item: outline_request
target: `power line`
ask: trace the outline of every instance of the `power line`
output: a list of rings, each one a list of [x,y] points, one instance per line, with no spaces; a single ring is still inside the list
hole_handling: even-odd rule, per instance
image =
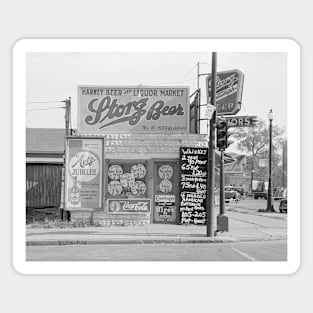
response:
[[[184,78],[187,78],[190,73],[194,70],[197,65],[198,64],[196,64],[182,76],[182,78],[176,81],[172,82],[164,82],[152,83],[152,85],[166,85],[173,84],[171,85],[181,84],[182,82],[186,82],[194,80],[196,80],[196,78],[186,79]]]
[[[30,104],[34,104],[39,103],[37,104],[42,103],[56,103],[65,102],[60,100],[56,100],[54,101],[28,101],[25,103]]]
[[[49,107],[51,108],[37,109],[28,109],[25,111],[40,111],[44,110],[59,109],[63,109],[66,107]]]
[[[177,83],[182,83],[186,77],[188,77],[189,74],[196,68],[197,64],[196,64],[185,74],[184,75],[181,80],[180,80],[175,83],[179,84]]]

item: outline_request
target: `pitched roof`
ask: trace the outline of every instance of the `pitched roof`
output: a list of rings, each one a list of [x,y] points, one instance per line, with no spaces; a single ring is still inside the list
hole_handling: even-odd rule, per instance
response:
[[[49,128],[26,128],[26,153],[41,153],[39,152],[48,153],[64,153],[64,145],[65,129]]]

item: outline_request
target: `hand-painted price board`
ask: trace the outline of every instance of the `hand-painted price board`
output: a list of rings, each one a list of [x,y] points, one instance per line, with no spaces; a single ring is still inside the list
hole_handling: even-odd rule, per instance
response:
[[[180,150],[180,206],[179,204],[180,220],[180,224],[198,224],[202,225],[206,223],[207,186],[207,176],[208,148],[202,148],[182,147]]]

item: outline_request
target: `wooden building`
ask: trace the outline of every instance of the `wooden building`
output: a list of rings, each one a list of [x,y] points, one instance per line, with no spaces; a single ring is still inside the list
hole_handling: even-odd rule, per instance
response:
[[[65,133],[64,129],[59,129],[27,128],[26,131],[26,210],[27,220],[50,218],[54,218],[59,215],[59,211],[61,206],[62,186],[62,172],[64,161],[64,137]]]

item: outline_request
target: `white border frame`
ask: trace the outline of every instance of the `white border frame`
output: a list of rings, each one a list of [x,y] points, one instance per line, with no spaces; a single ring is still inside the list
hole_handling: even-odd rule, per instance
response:
[[[293,274],[300,268],[300,47],[295,41],[288,39],[22,39],[13,46],[13,180],[13,234],[12,238],[13,248],[13,266],[19,273],[26,274]],[[288,188],[293,191],[288,196],[288,206],[292,209],[288,210],[288,260],[283,262],[175,262],[44,262],[27,262],[25,244],[26,240],[25,221],[25,174],[25,117],[26,89],[26,53],[31,52],[214,52],[288,52],[287,60],[288,124],[288,164],[292,164],[288,169]]]

